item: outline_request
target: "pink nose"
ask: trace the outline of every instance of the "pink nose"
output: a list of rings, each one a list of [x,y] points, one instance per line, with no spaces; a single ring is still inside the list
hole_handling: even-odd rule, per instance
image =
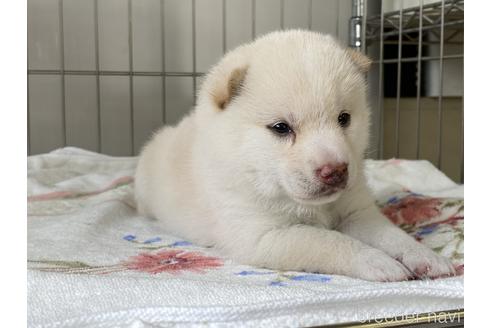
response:
[[[327,164],[316,170],[316,175],[322,182],[331,187],[341,187],[341,188],[345,187],[348,177],[348,167],[347,163],[336,163],[332,164]]]

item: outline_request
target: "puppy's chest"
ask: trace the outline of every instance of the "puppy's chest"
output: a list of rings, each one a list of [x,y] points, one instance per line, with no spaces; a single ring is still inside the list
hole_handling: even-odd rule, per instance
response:
[[[335,229],[339,222],[340,221],[338,217],[335,212],[327,208],[318,208],[312,209],[307,210],[303,213],[299,213],[292,219],[298,224],[305,224],[322,228],[329,229]]]

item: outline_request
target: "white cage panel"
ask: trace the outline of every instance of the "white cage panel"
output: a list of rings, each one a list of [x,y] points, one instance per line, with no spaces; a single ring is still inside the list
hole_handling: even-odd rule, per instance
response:
[[[129,70],[130,60],[129,27],[129,6],[125,1],[117,0],[99,0],[98,5],[98,28],[99,34],[98,38],[99,54],[99,61],[100,69],[104,71],[120,71]]]
[[[100,108],[101,130],[101,148],[102,152],[112,155],[121,156],[132,154],[133,150],[133,146],[132,107],[130,93],[130,78],[127,76],[102,76],[100,79]]]
[[[29,138],[29,142],[31,149],[37,152],[47,152],[60,147],[63,147],[65,143],[65,117],[62,104],[62,78],[57,75],[33,75],[28,78],[29,87],[28,88],[28,102],[30,110],[28,118]]]
[[[344,42],[348,41],[351,2],[345,0],[113,0],[28,0],[28,89],[29,93],[28,126],[30,155],[45,152],[56,148],[71,145],[114,155],[135,155],[153,130],[165,123],[174,124],[192,108],[203,75],[228,50],[268,32],[285,28],[308,28],[337,36]]]
[[[149,131],[156,131],[161,125],[164,120],[163,103],[163,78],[156,76],[134,76],[134,100],[133,104],[134,114],[134,147],[139,150],[149,137]]]
[[[214,64],[218,61],[224,52],[224,31],[225,25],[222,18],[223,0],[213,0],[203,1],[196,1],[196,23],[196,70],[200,72],[205,72]]]
[[[225,7],[225,40],[226,44],[225,49],[230,50],[243,43],[250,42],[253,38],[253,30],[252,26],[253,22],[252,7],[252,0],[228,0],[224,1]]]
[[[166,0],[164,3],[164,21],[165,61],[165,67],[166,71],[175,72],[192,72],[193,68],[193,46],[192,41],[193,37],[192,14],[192,0]]]
[[[94,1],[65,0],[63,4],[63,29],[64,59],[65,69],[70,70],[96,70],[96,42],[95,5]]]
[[[163,69],[162,34],[161,18],[162,13],[160,4],[160,0],[149,0],[145,1],[132,1],[132,28],[133,32],[132,36],[133,44],[133,69],[136,71],[149,71],[153,72],[158,71],[162,71]]]
[[[67,75],[65,78],[65,90],[66,134],[67,144],[94,151],[99,150],[99,117],[97,101],[97,78],[92,76]]]
[[[28,25],[28,69],[61,69],[61,29],[60,8],[58,0],[28,0],[28,7],[27,15]]]
[[[176,124],[192,107],[194,102],[193,91],[193,78],[185,76],[171,76],[166,78],[166,87],[165,85],[166,98],[165,102],[166,108],[172,108],[173,110],[166,111],[166,115],[165,119],[167,124]]]

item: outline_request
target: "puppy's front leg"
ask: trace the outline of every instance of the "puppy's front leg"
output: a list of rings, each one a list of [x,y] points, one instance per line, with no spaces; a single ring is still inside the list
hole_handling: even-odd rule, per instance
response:
[[[354,211],[347,217],[343,219],[337,230],[383,251],[401,262],[418,277],[437,277],[454,275],[455,271],[449,260],[437,254],[427,247],[420,243],[396,226],[383,215],[374,204],[368,204],[365,208]]]
[[[231,251],[237,258],[250,264],[280,270],[293,270],[346,275],[367,280],[380,281],[397,281],[406,280],[412,275],[403,265],[386,254],[359,241],[335,231],[300,224],[281,228],[276,228],[265,231],[260,235],[256,236],[249,234],[248,241],[236,238],[235,246]]]

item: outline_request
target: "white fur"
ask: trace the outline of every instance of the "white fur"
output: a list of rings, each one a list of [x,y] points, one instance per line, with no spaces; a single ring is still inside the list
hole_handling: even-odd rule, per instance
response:
[[[448,261],[417,242],[391,223],[379,212],[366,186],[362,165],[368,139],[369,111],[366,101],[365,80],[356,56],[350,56],[350,51],[337,43],[332,37],[305,31],[288,31],[272,33],[228,53],[208,74],[200,93],[197,107],[175,127],[166,127],[156,133],[143,150],[137,169],[135,187],[138,209],[142,214],[158,219],[168,231],[194,242],[219,248],[227,255],[242,263],[282,270],[300,270],[346,275],[369,280],[388,281],[405,280],[413,275],[433,277],[454,274],[454,269]],[[349,179],[346,188],[334,194],[323,196],[316,195],[322,185],[313,173],[319,167],[330,162],[348,162]],[[217,95],[225,92],[233,71],[238,69],[246,72],[238,95],[230,99],[223,110],[217,105]],[[266,127],[280,120],[288,121],[295,130],[295,137],[279,137]],[[342,110],[351,113],[351,125],[344,129],[339,126],[337,119]]]

